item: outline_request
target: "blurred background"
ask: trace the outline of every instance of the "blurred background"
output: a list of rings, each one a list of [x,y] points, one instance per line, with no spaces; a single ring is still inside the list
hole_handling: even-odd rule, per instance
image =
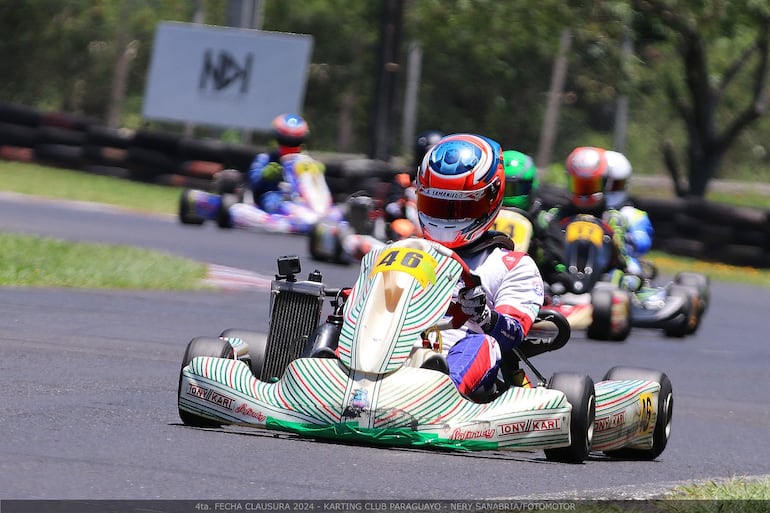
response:
[[[137,0],[0,0],[0,101],[48,111],[67,112],[97,120],[106,127],[168,131],[231,143],[262,144],[267,140],[263,132],[224,127],[198,126],[143,119],[142,106],[156,27],[164,20],[312,35],[313,43],[302,112],[312,129],[308,150],[358,154],[381,160],[410,159],[414,134],[427,129],[479,132],[535,157],[540,169],[558,166],[575,145],[597,145],[625,152],[633,164],[635,173],[674,176],[677,195],[703,197],[711,178],[764,181],[770,176],[770,124],[765,116],[770,8],[767,2],[745,2],[653,0],[519,0],[512,2],[489,0]],[[270,69],[258,69],[253,80]]]

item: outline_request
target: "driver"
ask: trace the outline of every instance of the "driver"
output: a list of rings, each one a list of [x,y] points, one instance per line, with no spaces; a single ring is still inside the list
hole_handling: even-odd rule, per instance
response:
[[[535,262],[526,253],[514,251],[511,239],[507,235],[489,231],[502,205],[505,180],[501,147],[497,142],[479,135],[456,134],[445,137],[432,147],[419,166],[416,179],[418,218],[425,238],[454,250],[480,279],[480,285],[470,286],[459,283],[455,304],[470,318],[461,328],[441,332],[450,376],[463,396],[480,401],[492,399],[502,356],[521,344],[533,323],[543,302],[543,282]]]
[[[282,213],[281,205],[287,197],[281,160],[286,155],[301,153],[303,145],[309,134],[309,128],[307,123],[301,116],[291,113],[277,115],[272,122],[272,135],[277,146],[275,150],[257,154],[251,164],[248,173],[248,180],[256,206],[268,213]]]
[[[573,217],[579,214],[588,214],[604,221],[613,239],[614,253],[610,268],[602,271],[608,272],[616,268],[628,273],[634,273],[636,261],[630,256],[626,241],[628,222],[618,210],[607,208],[606,191],[608,176],[608,161],[605,149],[594,147],[577,147],[569,155],[566,161],[567,185],[570,200],[568,204],[542,212],[538,217],[536,229],[538,233],[539,245],[538,261],[547,283],[552,284],[559,281],[559,275],[565,271],[562,254],[564,224]],[[639,281],[624,278],[623,285],[630,289],[638,288]]]

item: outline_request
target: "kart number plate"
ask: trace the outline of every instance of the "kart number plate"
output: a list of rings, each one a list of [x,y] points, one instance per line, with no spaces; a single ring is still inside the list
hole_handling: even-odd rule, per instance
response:
[[[601,246],[604,234],[604,231],[601,227],[594,223],[583,221],[574,221],[567,226],[566,231],[566,242],[573,242],[579,240],[587,240],[597,246]]]
[[[377,273],[389,271],[399,271],[407,273],[420,283],[423,288],[427,287],[428,283],[435,283],[436,279],[435,269],[437,265],[435,258],[428,253],[419,249],[409,248],[389,248],[382,252],[377,263],[371,272],[370,277],[374,276]]]

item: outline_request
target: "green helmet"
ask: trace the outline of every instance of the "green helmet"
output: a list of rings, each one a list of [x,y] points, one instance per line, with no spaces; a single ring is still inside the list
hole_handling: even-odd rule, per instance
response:
[[[507,150],[503,152],[503,162],[504,166],[506,183],[504,193],[503,206],[510,207],[515,207],[524,210],[528,210],[531,205],[534,194],[538,188],[537,170],[531,157],[515,150]]]

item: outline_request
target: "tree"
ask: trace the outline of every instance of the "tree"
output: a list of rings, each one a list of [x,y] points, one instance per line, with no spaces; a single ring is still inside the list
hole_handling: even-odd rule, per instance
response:
[[[644,19],[644,27],[656,29],[663,39],[673,42],[682,67],[673,68],[665,57],[665,41],[650,43],[663,53],[656,61],[647,63],[651,69],[662,72],[665,91],[675,111],[684,124],[686,140],[687,180],[684,184],[677,145],[670,139],[663,140],[662,149],[666,167],[672,178],[677,196],[705,197],[709,181],[715,177],[726,153],[745,130],[765,113],[767,105],[768,55],[770,44],[770,5],[763,1],[729,2],[710,0],[697,2],[664,0],[633,0],[634,7]]]

